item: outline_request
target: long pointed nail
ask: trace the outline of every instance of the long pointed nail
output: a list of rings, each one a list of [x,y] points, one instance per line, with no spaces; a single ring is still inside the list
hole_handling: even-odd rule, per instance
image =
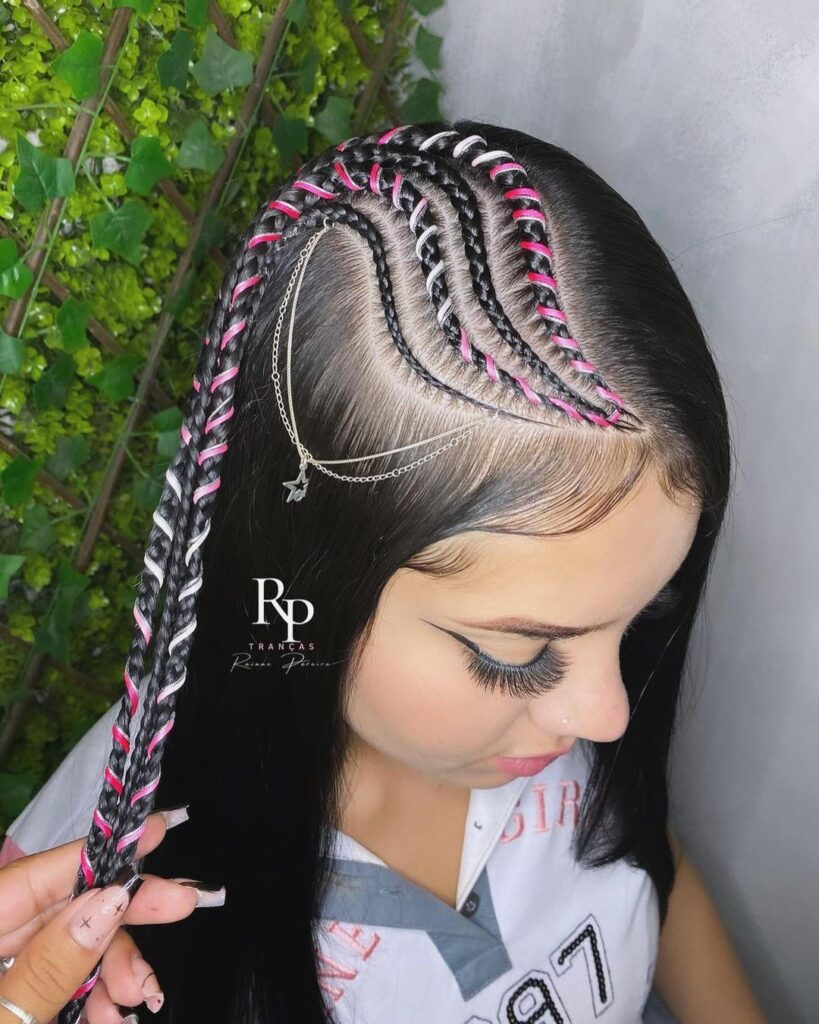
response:
[[[197,893],[196,908],[206,908],[223,906],[226,898],[226,886],[215,884],[193,879],[181,878],[170,879],[182,885],[195,888]]]
[[[189,820],[188,804],[184,804],[176,807],[157,809],[157,813],[161,813],[166,823],[166,829],[171,829],[177,825]]]
[[[92,949],[102,944],[120,923],[134,893],[143,882],[142,877],[135,872],[132,865],[128,865],[115,879],[112,884],[100,890],[88,902],[75,912],[69,923],[69,930],[73,938],[85,948]]]

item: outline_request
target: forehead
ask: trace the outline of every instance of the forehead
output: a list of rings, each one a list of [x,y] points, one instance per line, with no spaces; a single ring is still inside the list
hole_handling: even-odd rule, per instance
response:
[[[637,613],[679,568],[693,541],[700,513],[700,505],[669,500],[654,476],[649,474],[606,517],[587,530],[555,537],[522,536],[474,531],[462,533],[433,547],[449,553],[464,552],[472,562],[464,571],[448,577],[436,577],[410,571],[402,581],[406,598],[422,601],[439,600],[450,607],[455,600],[464,615],[491,610],[492,615],[515,614],[545,617],[576,626],[589,625]]]

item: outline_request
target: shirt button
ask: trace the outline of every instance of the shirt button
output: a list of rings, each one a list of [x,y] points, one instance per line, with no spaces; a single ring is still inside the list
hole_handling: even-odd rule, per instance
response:
[[[472,917],[478,909],[479,903],[479,895],[474,891],[469,894],[464,902],[462,909],[462,914],[467,917]]]

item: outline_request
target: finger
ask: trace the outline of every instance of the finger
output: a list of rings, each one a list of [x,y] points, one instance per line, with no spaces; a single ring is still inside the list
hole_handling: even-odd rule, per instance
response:
[[[196,889],[156,875],[141,875],[144,881],[127,910],[124,922],[131,925],[175,922],[189,916],[197,906],[198,895]],[[43,911],[24,925],[0,938],[0,956],[16,956],[42,927],[62,910],[69,900],[67,896]]]
[[[49,850],[19,858],[0,868],[0,936],[13,932],[71,893],[80,867],[80,854],[86,839],[82,838],[61,845]],[[145,830],[136,847],[136,860],[155,849],[164,838],[168,826],[166,821],[169,814],[173,825],[187,819],[179,814],[180,808],[170,812],[157,811],[147,817]]]
[[[130,1024],[137,1024],[138,1018],[134,1013],[124,1016],[117,1006],[103,978],[99,977],[86,1001],[83,1012],[85,1021],[89,1024],[122,1024],[126,1021]],[[122,933],[118,931],[114,938]]]
[[[107,989],[114,1001],[124,1007],[138,1006],[144,1001],[149,1010],[154,1013],[158,1012],[164,1001],[164,996],[154,968],[143,958],[139,949],[133,939],[125,928],[120,928],[114,941],[109,947],[103,959],[101,973],[105,980]]]
[[[144,1000],[149,1010],[153,1013],[157,1013],[163,1004],[165,998],[160,986],[155,971],[137,952],[132,958],[132,966],[137,979],[144,994]]]
[[[133,1007],[142,1003],[146,995],[141,986],[142,973],[138,979],[132,960],[134,956],[141,957],[140,951],[133,938],[125,927],[121,927],[105,952],[102,962],[101,977],[112,1000],[122,1006]]]
[[[0,994],[22,1007],[40,1021],[50,1021],[71,998],[99,961],[121,922],[129,903],[131,892],[142,882],[137,874],[132,873],[130,883],[89,890],[66,905],[61,912],[43,927],[21,951],[10,970],[0,977]]]
[[[194,887],[173,880],[151,875],[144,875],[145,881],[134,898],[125,915],[124,923],[134,925],[168,923],[180,920],[190,915],[201,904],[198,890]]]
[[[12,932],[0,937],[0,955],[7,957],[16,955],[45,924],[69,903],[69,897],[65,896],[32,919],[24,925]]]

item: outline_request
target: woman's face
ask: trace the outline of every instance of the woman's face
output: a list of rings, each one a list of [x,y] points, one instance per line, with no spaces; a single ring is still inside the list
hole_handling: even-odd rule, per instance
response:
[[[349,691],[346,718],[354,733],[352,751],[391,773],[415,775],[429,781],[473,788],[490,788],[508,783],[513,776],[494,767],[489,758],[537,756],[564,750],[578,738],[601,742],[616,741],[628,727],[629,705],[619,666],[619,648],[626,627],[655,597],[683,563],[695,535],[700,507],[675,505],[665,495],[655,477],[647,475],[633,493],[601,522],[583,532],[551,538],[466,532],[449,542],[479,555],[474,567],[454,577],[436,578],[408,568],[396,572],[381,595],[371,636]],[[591,631],[573,637],[550,640],[487,626],[488,620],[514,618]],[[520,689],[510,692],[493,676],[493,661],[530,668],[516,678]],[[468,645],[479,648],[488,667],[470,672],[470,660],[479,657]],[[559,683],[555,684],[559,662],[566,663]]]

